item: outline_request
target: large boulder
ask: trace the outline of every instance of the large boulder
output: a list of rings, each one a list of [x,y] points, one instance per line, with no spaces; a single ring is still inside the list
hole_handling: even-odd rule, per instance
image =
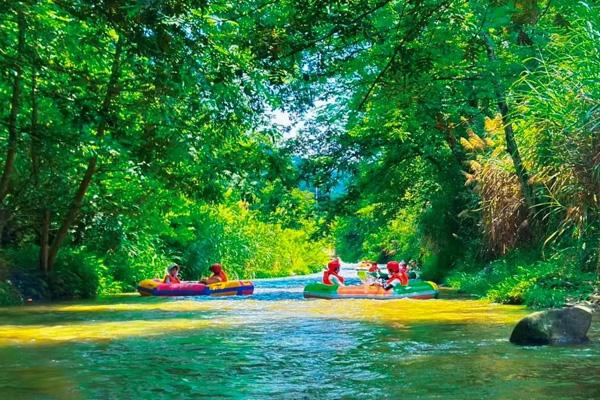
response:
[[[584,343],[589,340],[586,335],[590,327],[592,319],[592,311],[586,307],[580,306],[575,306],[532,313],[518,322],[513,331],[510,338],[510,342],[520,345],[572,344]]]

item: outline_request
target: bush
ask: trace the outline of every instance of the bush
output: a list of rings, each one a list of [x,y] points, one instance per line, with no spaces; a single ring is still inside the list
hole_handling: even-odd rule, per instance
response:
[[[103,266],[102,260],[82,249],[63,248],[60,252],[54,267],[48,276],[48,281],[51,299],[70,299],[91,298],[96,296],[99,288],[99,281],[98,272]]]
[[[35,300],[46,299],[50,297],[50,293],[48,289],[48,284],[43,273],[39,268],[39,247],[32,245],[17,249],[11,248],[6,250],[5,255],[11,281],[24,298],[30,298]]]
[[[0,306],[14,305],[18,305],[23,303],[23,298],[19,290],[9,281],[4,282],[0,282]]]
[[[140,237],[135,242],[131,241],[127,241],[123,243],[112,253],[107,256],[98,271],[100,287],[100,294],[112,294],[135,290],[138,282],[142,280],[156,277],[161,278],[165,273],[165,268],[172,262],[150,238]]]
[[[532,253],[514,252],[505,257],[492,262],[475,274],[463,271],[452,274],[447,281],[450,286],[458,289],[463,292],[471,293],[495,302],[511,304],[524,304],[534,308],[559,307],[569,303],[585,300],[593,293],[596,277],[591,273],[582,272],[577,261],[576,255],[568,252],[555,254],[546,260],[538,260],[532,259]]]
[[[181,272],[183,280],[195,280],[207,275],[209,265],[216,262],[222,262],[232,279],[279,276],[310,273],[320,269],[327,260],[327,243],[325,239],[311,240],[317,233],[317,225],[310,218],[295,220],[296,224],[283,225],[272,220],[262,220],[259,211],[249,209],[247,203],[230,201],[220,205],[211,204],[198,207],[188,204],[186,208],[177,212],[161,225],[162,234],[147,234],[143,232],[123,230],[116,240],[110,240],[110,249],[106,250],[100,240],[93,241],[94,247],[62,247],[53,269],[46,275],[39,267],[39,247],[32,245],[24,247],[7,249],[0,257],[0,282],[11,281],[14,287],[3,285],[0,296],[13,298],[15,293],[21,293],[24,298],[41,299],[73,299],[93,297],[97,294],[111,294],[134,290],[138,282],[144,279],[163,276],[166,266],[173,262],[181,263],[184,267]]]
[[[39,269],[39,248],[35,246],[29,246],[18,249],[10,249],[5,252],[5,256],[8,267],[10,280],[23,298],[31,298],[35,300],[46,299],[69,299],[94,297],[98,290],[99,283],[97,271],[102,267],[102,261],[96,257],[82,249],[63,248],[59,254],[54,267],[47,276]]]
[[[182,275],[185,279],[197,279],[203,275],[208,275],[208,268],[212,263],[221,262],[232,278],[249,278],[283,276],[291,274],[301,274],[313,272],[320,269],[327,260],[327,243],[323,240],[315,242],[310,240],[311,234],[316,231],[316,227],[305,223],[302,229],[287,229],[276,223],[266,223],[259,220],[254,212],[248,209],[244,202],[232,204],[216,206],[203,206],[199,211],[195,228],[198,238],[187,250],[184,256]]]

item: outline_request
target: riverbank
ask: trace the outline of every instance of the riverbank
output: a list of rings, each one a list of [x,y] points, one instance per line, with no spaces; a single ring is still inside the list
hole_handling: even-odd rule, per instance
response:
[[[600,300],[600,281],[596,271],[584,270],[576,257],[569,253],[558,253],[545,259],[540,259],[536,252],[530,253],[514,252],[484,265],[466,265],[450,274],[446,280],[447,285],[460,291],[473,294],[479,297],[495,302],[507,304],[523,304],[535,309],[553,308],[576,304],[586,304],[597,307]]]

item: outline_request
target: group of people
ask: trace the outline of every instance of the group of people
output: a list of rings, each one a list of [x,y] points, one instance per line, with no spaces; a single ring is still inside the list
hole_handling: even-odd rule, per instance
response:
[[[367,284],[380,286],[386,291],[392,289],[398,285],[407,286],[409,282],[409,268],[411,273],[415,273],[415,268],[409,265],[404,261],[389,261],[386,265],[388,273],[387,276],[382,273],[377,263],[373,262],[369,262],[368,275]],[[345,286],[345,280],[340,274],[341,263],[337,257],[328,263],[327,268],[323,274],[323,284],[332,285]],[[228,278],[220,263],[216,263],[211,265],[209,269],[213,275],[198,282],[205,284],[212,284],[220,282],[226,282]],[[164,283],[173,284],[181,283],[179,275],[181,268],[178,264],[173,264],[167,268],[167,273],[163,280]]]
[[[409,265],[404,261],[389,261],[386,265],[388,273],[385,277],[379,268],[378,264],[374,262],[369,262],[368,277],[367,284],[381,286],[385,291],[392,289],[398,285],[407,286],[409,282]],[[323,276],[323,284],[332,285],[345,286],[345,279],[340,275],[341,262],[337,258],[329,262]]]
[[[222,267],[220,263],[216,263],[211,265],[209,269],[213,274],[213,275],[207,278],[201,280],[198,282],[205,284],[212,284],[220,282],[226,282],[228,278]],[[179,277],[179,273],[181,268],[178,264],[173,264],[167,268],[167,273],[163,280],[164,283],[173,284],[177,284],[182,282]]]

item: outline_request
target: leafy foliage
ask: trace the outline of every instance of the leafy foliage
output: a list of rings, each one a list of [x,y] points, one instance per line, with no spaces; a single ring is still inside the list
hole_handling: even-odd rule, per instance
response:
[[[525,304],[536,308],[559,307],[567,303],[573,303],[590,299],[592,293],[597,282],[594,274],[582,272],[578,264],[576,255],[571,252],[558,253],[547,260],[535,260],[535,255],[519,252],[515,252],[490,263],[482,270],[475,274],[471,271],[454,272],[447,280],[450,285],[462,291],[475,294],[493,301],[514,304]]]
[[[92,254],[87,253],[85,250],[79,249],[68,251],[65,249],[60,255],[55,268],[51,271],[48,277],[48,284],[51,298],[56,299],[70,299],[91,298],[96,296],[99,284],[98,273],[103,262],[97,258]]]
[[[474,289],[489,282],[490,296],[499,301],[538,303],[552,275],[542,265],[568,251],[570,264],[582,266],[559,278],[577,282],[577,275],[600,274],[600,147],[598,131],[599,14],[597,3],[566,1],[406,0],[197,2],[186,0],[134,2],[124,0],[52,2],[0,1],[0,99],[6,106],[0,126],[0,150],[5,154],[0,184],[0,244],[15,286],[32,297],[79,297],[102,293],[131,290],[139,279],[159,275],[172,260],[185,264],[184,277],[196,280],[212,262],[221,261],[235,277],[271,276],[312,271],[322,262],[332,233],[339,255],[348,260],[418,258],[427,278],[441,280],[465,263],[482,266],[522,248],[535,254],[512,279],[474,278]],[[289,141],[272,116],[282,110],[301,122]],[[556,290],[571,293],[568,285]]]
[[[195,232],[198,214],[188,210],[206,206],[221,216],[226,193],[233,191],[263,215],[249,217],[260,232],[274,232],[268,245],[275,245],[277,235],[286,238],[281,245],[309,251],[310,256],[291,255],[290,248],[269,258],[263,257],[235,264],[233,260],[244,249],[231,247],[211,255],[231,260],[234,274],[241,277],[307,271],[323,258],[308,243],[314,230],[307,221],[316,216],[297,185],[295,168],[279,144],[281,133],[268,119],[268,113],[281,101],[272,95],[275,76],[262,49],[271,32],[255,38],[262,16],[253,12],[262,4],[207,3],[182,0],[164,2],[82,1],[68,2],[1,2],[0,98],[9,105],[9,116],[0,130],[0,142],[7,155],[0,191],[0,244],[7,249],[7,259],[25,296],[62,298],[89,297],[97,292],[110,293],[131,289],[143,278],[160,275],[170,260],[181,260],[200,239]],[[243,241],[236,242],[234,230],[246,216],[239,220],[226,220],[222,240],[232,246],[245,245]],[[292,263],[275,259],[286,256]]]
[[[0,306],[15,305],[22,304],[23,300],[19,291],[13,286],[7,282],[0,282]]]
[[[281,224],[261,222],[258,218],[258,214],[248,208],[248,203],[239,202],[228,205],[222,205],[216,208],[205,206],[200,208],[194,224],[197,237],[184,254],[184,264],[189,267],[183,272],[187,278],[194,279],[202,275],[208,275],[208,266],[215,262],[221,262],[233,276],[240,278],[269,277],[290,274],[304,274],[316,271],[327,261],[326,253],[327,243],[323,241],[310,242],[309,239],[316,227],[307,220],[302,230],[284,228]]]

